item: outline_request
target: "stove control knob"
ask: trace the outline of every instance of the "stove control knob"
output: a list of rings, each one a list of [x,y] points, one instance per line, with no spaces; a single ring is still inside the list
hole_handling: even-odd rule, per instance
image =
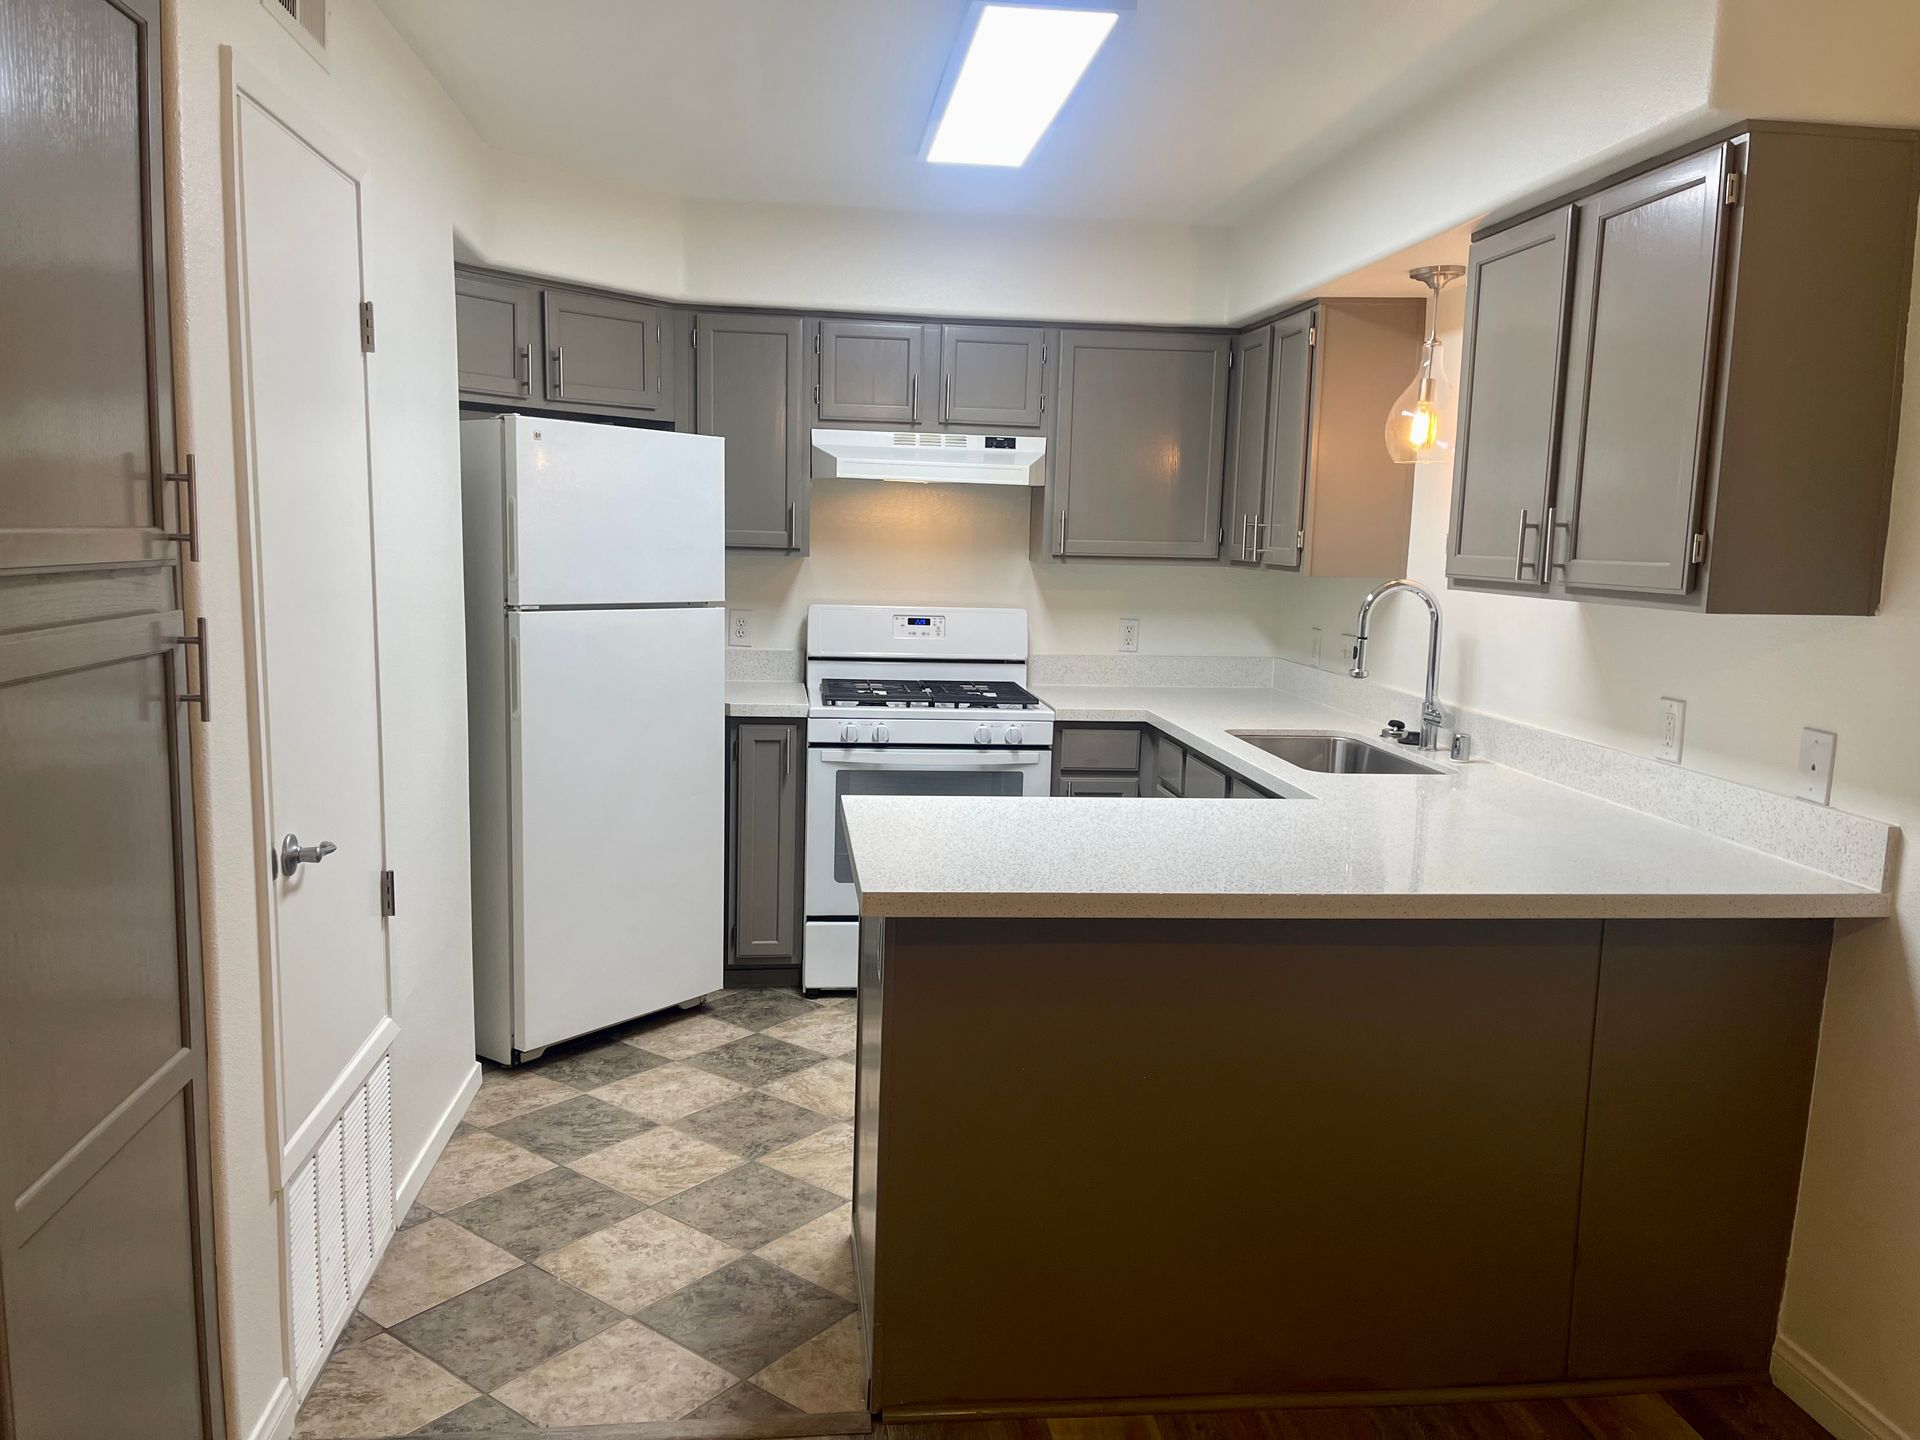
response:
[[[989,725],[981,724],[976,729],[974,736],[975,743],[982,745],[992,744],[993,735]]]
[[[1005,733],[1005,742],[1010,745],[1018,745],[1022,743],[1022,731],[1020,725],[1014,724],[1008,726]]]
[[[846,722],[842,724],[841,737],[842,742],[849,744],[856,743],[859,739],[859,728],[854,722]]]
[[[876,724],[872,733],[872,740],[878,744],[887,744],[890,739],[889,727],[884,724]]]

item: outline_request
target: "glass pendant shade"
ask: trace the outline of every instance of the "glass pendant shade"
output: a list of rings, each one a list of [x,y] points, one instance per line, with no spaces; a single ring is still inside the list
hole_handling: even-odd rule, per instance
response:
[[[1430,339],[1424,345],[1420,369],[1391,407],[1385,430],[1386,446],[1394,462],[1411,464],[1451,458],[1458,392],[1446,377],[1440,341]]]

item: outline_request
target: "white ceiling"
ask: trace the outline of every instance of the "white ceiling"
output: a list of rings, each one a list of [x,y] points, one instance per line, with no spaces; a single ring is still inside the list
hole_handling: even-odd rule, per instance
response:
[[[386,12],[492,147],[692,198],[904,210],[1039,214],[1213,225],[1231,223],[1249,207],[1581,0],[1137,0],[1028,164],[1017,171],[928,166],[918,159],[934,97],[968,0],[379,0]],[[1417,136],[1409,134],[1409,164],[1418,165]]]

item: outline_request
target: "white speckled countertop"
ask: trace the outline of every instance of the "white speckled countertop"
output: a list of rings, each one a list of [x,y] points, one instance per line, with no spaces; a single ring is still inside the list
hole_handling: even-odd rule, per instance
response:
[[[1299,770],[1226,733],[1231,729],[1326,730],[1373,738],[1356,716],[1268,688],[1215,689],[1035,686],[1063,721],[1143,722],[1289,798],[1278,801],[1054,798],[1006,799],[849,797],[842,803],[864,914],[888,916],[1063,916],[1375,918],[1839,917],[1888,915],[1891,895],[1491,763],[1435,760],[1436,776],[1344,776]]]
[[[806,687],[800,683],[727,680],[725,688],[725,702],[728,715],[737,718],[779,718],[804,719],[808,713],[809,705]]]

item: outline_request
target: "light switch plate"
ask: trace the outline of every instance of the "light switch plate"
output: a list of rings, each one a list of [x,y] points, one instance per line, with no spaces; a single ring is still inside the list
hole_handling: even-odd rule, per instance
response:
[[[751,645],[751,611],[743,609],[728,610],[727,642],[729,646],[744,647]]]
[[[1120,651],[1124,653],[1133,653],[1138,651],[1139,643],[1140,621],[1136,618],[1125,618],[1121,620]]]
[[[1803,728],[1799,747],[1799,797],[1825,806],[1831,801],[1832,771],[1836,739],[1835,733],[1812,728]]]
[[[1670,697],[1661,697],[1660,730],[1655,757],[1668,763],[1679,764],[1682,754],[1686,706],[1683,700]]]

